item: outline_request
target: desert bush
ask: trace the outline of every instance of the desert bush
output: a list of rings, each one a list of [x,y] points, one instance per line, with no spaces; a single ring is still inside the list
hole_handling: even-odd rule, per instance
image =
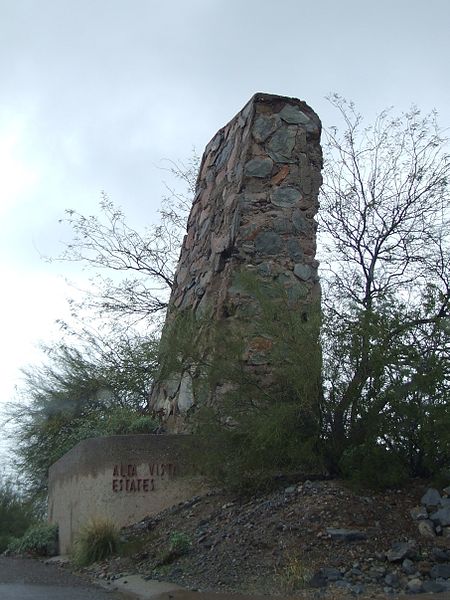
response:
[[[6,550],[9,545],[17,538],[21,537],[31,525],[34,520],[33,507],[27,500],[22,497],[12,483],[4,478],[0,478],[0,553]]]
[[[83,527],[76,538],[74,546],[73,559],[75,563],[80,566],[85,566],[104,559],[116,553],[119,547],[119,534],[117,528],[111,521],[104,519],[93,519]]]
[[[55,556],[58,552],[58,529],[57,525],[51,525],[47,523],[40,523],[29,528],[21,538],[13,540],[6,549],[13,554],[29,554],[39,556]]]
[[[176,531],[170,535],[168,548],[162,552],[157,565],[158,567],[169,564],[178,558],[188,553],[192,545],[191,540],[188,534]]]
[[[368,443],[347,449],[342,456],[339,465],[343,476],[357,488],[368,488],[379,490],[403,485],[409,476],[408,467],[404,460],[395,452],[388,449],[380,444],[367,442]]]
[[[220,400],[211,405],[206,398],[191,417],[191,424],[196,435],[192,461],[214,482],[243,493],[266,489],[272,486],[280,474],[315,474],[323,471],[320,435],[320,374],[321,356],[318,338],[318,316],[311,310],[306,318],[303,312],[290,310],[285,291],[274,284],[272,296],[259,294],[259,282],[249,277],[246,284],[258,304],[252,320],[242,332],[238,327],[217,325],[216,330],[209,324],[210,347],[216,349],[208,355],[208,362],[201,362],[203,357],[189,356],[191,364],[201,365],[193,390],[215,390]],[[253,340],[262,341],[263,351],[256,357],[257,363],[248,363],[248,348]],[[261,373],[267,380],[267,385],[262,384]]]
[[[173,532],[170,537],[170,550],[179,554],[186,554],[189,550],[191,546],[191,541],[189,535],[185,533],[181,532]]]

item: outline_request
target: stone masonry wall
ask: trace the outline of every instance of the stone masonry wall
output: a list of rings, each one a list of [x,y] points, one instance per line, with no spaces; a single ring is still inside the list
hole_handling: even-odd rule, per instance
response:
[[[202,159],[195,196],[177,269],[165,328],[180,311],[191,310],[200,318],[207,316],[214,321],[239,320],[240,309],[252,303],[252,298],[239,284],[237,275],[244,270],[251,272],[260,280],[261,285],[274,284],[285,289],[290,310],[305,311],[311,306],[320,304],[320,288],[315,257],[316,245],[316,225],[314,217],[318,209],[318,194],[321,183],[322,154],[320,143],[321,124],[319,118],[305,102],[296,99],[257,93],[229,123],[216,134],[206,148]],[[188,368],[156,382],[150,402],[153,409],[179,423],[197,400],[193,391],[193,369]],[[247,357],[249,364],[260,351],[264,341],[249,338]],[[201,335],[196,342],[202,344]],[[244,324],[242,334],[246,336]]]

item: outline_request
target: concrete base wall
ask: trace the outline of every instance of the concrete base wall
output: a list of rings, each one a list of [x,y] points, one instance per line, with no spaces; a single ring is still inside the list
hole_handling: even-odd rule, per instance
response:
[[[172,435],[134,435],[130,436],[116,436],[88,439],[81,442],[50,467],[49,474],[49,521],[59,525],[60,553],[67,553],[81,528],[93,518],[110,519],[119,527],[136,522],[148,515],[152,515],[206,490],[204,483],[192,474],[192,468],[187,468],[185,448],[190,436]]]

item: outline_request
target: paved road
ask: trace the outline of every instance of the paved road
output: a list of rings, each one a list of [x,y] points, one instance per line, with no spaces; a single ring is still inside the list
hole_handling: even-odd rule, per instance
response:
[[[57,566],[30,559],[0,557],[0,600],[124,600],[125,596],[116,592],[109,592],[93,585]]]

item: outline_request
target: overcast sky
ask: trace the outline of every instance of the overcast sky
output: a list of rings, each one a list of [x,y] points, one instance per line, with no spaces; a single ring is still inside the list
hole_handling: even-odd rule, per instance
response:
[[[69,232],[57,223],[67,207],[95,214],[102,189],[129,213],[132,222],[152,222],[164,191],[164,159],[188,159],[194,146],[200,154],[211,137],[258,91],[294,96],[307,101],[319,114],[326,128],[337,118],[324,97],[333,90],[355,101],[360,111],[369,118],[384,107],[394,105],[401,112],[414,103],[424,110],[438,109],[442,125],[450,126],[449,34],[450,0],[276,0],[167,0],[0,0],[0,270],[2,281],[0,300],[1,352],[0,403],[11,399],[21,367],[39,359],[36,344],[54,335],[54,320],[64,315],[67,292],[63,277],[71,274],[66,265],[45,263],[41,255],[58,255]]]

